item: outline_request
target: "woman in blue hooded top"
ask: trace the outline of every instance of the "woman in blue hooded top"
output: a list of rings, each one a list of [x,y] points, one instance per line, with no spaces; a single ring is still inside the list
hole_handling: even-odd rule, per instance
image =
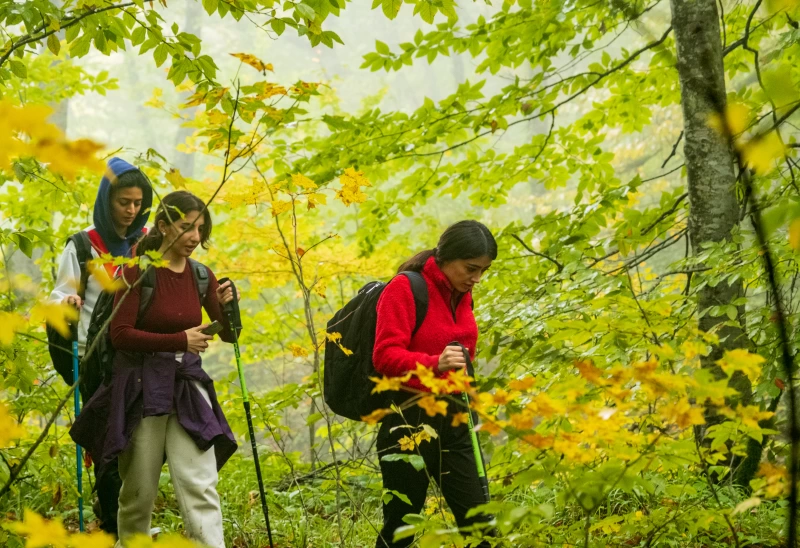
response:
[[[55,286],[50,296],[50,301],[61,302],[77,307],[80,311],[77,336],[80,356],[84,355],[87,332],[95,304],[102,290],[100,283],[92,276],[87,277],[83,298],[76,293],[76,281],[82,279],[79,258],[75,242],[75,238],[89,238],[92,258],[97,258],[106,252],[114,256],[132,257],[136,242],[144,235],[152,203],[152,189],[147,179],[139,169],[124,160],[115,157],[109,161],[106,174],[101,181],[93,211],[93,225],[71,237],[61,256]],[[118,498],[121,481],[114,466],[113,471],[104,475],[97,485],[99,507],[96,511],[103,530],[111,534],[117,534],[117,520]],[[114,267],[110,264],[105,267],[111,277],[114,273]]]

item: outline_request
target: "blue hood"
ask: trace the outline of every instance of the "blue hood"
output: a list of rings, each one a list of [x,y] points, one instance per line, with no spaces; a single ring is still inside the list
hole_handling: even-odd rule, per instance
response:
[[[142,206],[139,214],[129,228],[125,238],[120,237],[114,228],[110,199],[112,186],[112,179],[115,183],[117,178],[127,172],[138,170],[139,169],[124,160],[114,157],[108,163],[108,169],[101,181],[96,200],[93,213],[94,228],[98,231],[110,253],[115,256],[130,256],[132,247],[139,239],[148,220],[152,203],[152,190],[149,185],[143,192]]]

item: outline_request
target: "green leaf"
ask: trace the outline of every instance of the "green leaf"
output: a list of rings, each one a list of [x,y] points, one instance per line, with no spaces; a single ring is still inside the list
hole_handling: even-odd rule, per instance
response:
[[[20,78],[27,78],[27,69],[25,65],[21,62],[17,60],[9,60],[9,67],[13,74]]]
[[[139,27],[133,31],[131,35],[130,41],[133,46],[137,46],[141,44],[144,40],[146,36],[146,29],[143,27]]]
[[[277,18],[273,18],[270,24],[273,30],[276,34],[280,36],[284,32],[286,25],[284,21]]]
[[[300,13],[304,17],[307,19],[314,20],[316,17],[316,13],[312,7],[306,4],[300,3],[302,4],[296,4],[295,7],[296,11]]]
[[[155,50],[153,54],[154,59],[157,67],[160,67],[165,61],[167,57],[167,46],[164,44],[160,44]]]
[[[14,236],[17,242],[19,248],[28,258],[32,258],[33,245],[30,239],[20,233],[16,233]]]
[[[60,51],[60,41],[57,37],[55,33],[48,36],[47,41],[47,47],[54,55],[58,55]]]
[[[386,55],[390,55],[391,51],[388,45],[383,42],[379,40],[376,40],[376,51],[381,54]]]
[[[398,14],[403,3],[403,0],[381,0],[382,10],[386,17],[391,20],[395,18]]]
[[[202,3],[205,10],[209,15],[213,14],[217,9],[219,0],[203,0]]]

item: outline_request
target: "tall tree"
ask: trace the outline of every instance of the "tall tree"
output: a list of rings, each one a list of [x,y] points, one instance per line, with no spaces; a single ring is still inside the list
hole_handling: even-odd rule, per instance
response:
[[[740,206],[736,193],[735,158],[729,142],[709,123],[712,117],[724,112],[726,104],[726,92],[721,35],[717,5],[714,0],[672,0],[671,4],[677,54],[677,65],[681,89],[681,103],[684,120],[684,150],[690,206],[689,219],[689,236],[694,254],[700,254],[707,245],[729,242],[740,218]],[[698,292],[699,328],[705,332],[716,332],[719,336],[719,342],[708,355],[702,358],[704,366],[714,371],[718,379],[725,375],[716,363],[727,350],[745,347],[748,340],[741,325],[730,325],[727,316],[715,316],[709,313],[710,309],[736,303],[743,293],[742,280],[731,282],[724,280],[715,285],[706,284]],[[752,389],[749,380],[740,371],[731,377],[731,385],[739,392],[741,404],[750,403]],[[711,410],[708,415],[710,425],[720,421]],[[737,319],[743,316],[743,304],[737,307]]]

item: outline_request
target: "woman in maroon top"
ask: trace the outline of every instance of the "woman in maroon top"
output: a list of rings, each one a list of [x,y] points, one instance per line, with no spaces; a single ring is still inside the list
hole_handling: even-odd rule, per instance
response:
[[[218,470],[236,449],[236,442],[217,400],[212,381],[202,369],[200,355],[213,337],[202,333],[202,307],[210,318],[223,324],[222,339],[233,343],[233,336],[221,308],[233,298],[229,282],[219,286],[213,273],[203,265],[193,266],[189,258],[198,245],[207,247],[211,231],[211,217],[202,200],[188,192],[178,191],[164,197],[157,212],[154,226],[138,246],[137,255],[156,250],[169,265],[155,270],[155,282],[151,302],[139,317],[140,284],[127,293],[124,289],[117,294],[115,302],[116,313],[110,325],[111,340],[116,351],[111,382],[101,387],[78,418],[71,432],[76,441],[91,449],[99,469],[118,456],[122,487],[120,491],[118,516],[119,546],[123,545],[135,534],[149,534],[161,470],[165,457],[188,536],[208,546],[225,548],[219,497],[216,490]],[[128,284],[134,284],[140,273],[138,267],[125,267],[122,274]],[[204,301],[200,303],[197,276],[208,276],[208,288]]]
[[[435,249],[423,251],[403,264],[397,271],[420,271],[428,287],[429,306],[425,318],[417,332],[413,332],[416,321],[415,303],[409,279],[398,275],[386,286],[378,302],[376,336],[373,354],[373,363],[377,371],[387,376],[402,376],[422,365],[433,370],[437,376],[445,377],[453,370],[466,368],[466,362],[462,349],[448,344],[457,340],[474,358],[478,329],[472,309],[472,290],[497,256],[496,242],[489,230],[482,223],[467,220],[451,225],[441,236]],[[413,543],[413,537],[393,541],[395,529],[404,525],[403,516],[408,513],[421,513],[431,477],[437,482],[461,529],[489,521],[492,517],[480,514],[467,519],[468,510],[486,502],[477,469],[467,424],[454,425],[453,416],[465,409],[450,403],[447,414],[430,417],[417,405],[402,413],[390,415],[382,421],[377,438],[378,456],[410,452],[399,449],[399,439],[409,434],[409,428],[395,428],[407,424],[415,429],[425,423],[436,430],[438,437],[422,443],[410,453],[419,452],[425,463],[425,470],[418,471],[407,462],[380,460],[384,488],[406,494],[411,505],[395,496],[383,505],[384,525],[375,545],[379,548],[407,547]],[[406,384],[416,390],[426,390],[415,377]]]

